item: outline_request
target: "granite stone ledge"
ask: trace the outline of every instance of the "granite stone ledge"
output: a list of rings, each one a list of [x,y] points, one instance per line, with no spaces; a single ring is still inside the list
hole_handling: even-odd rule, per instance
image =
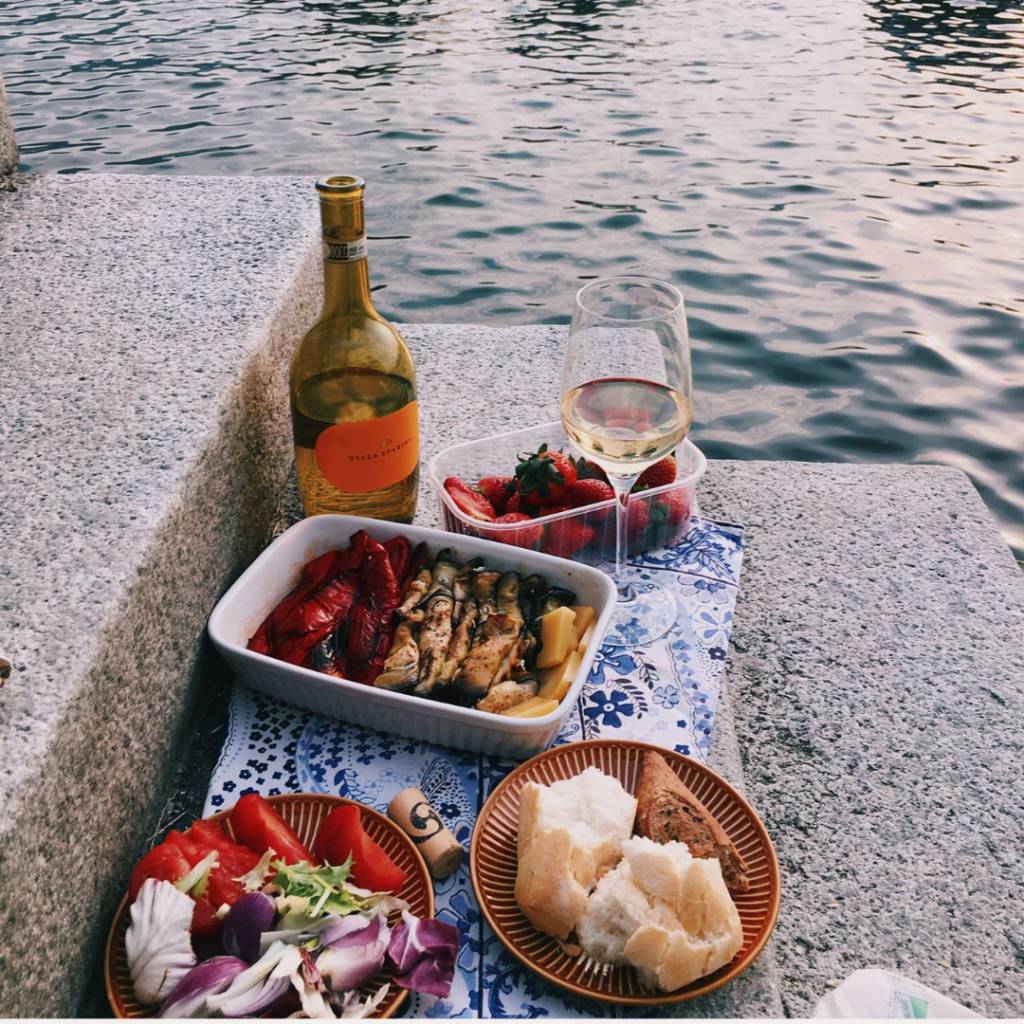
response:
[[[733,720],[746,791],[775,841],[784,877],[781,917],[771,943],[780,975],[785,1015],[808,1016],[833,982],[862,967],[878,966],[916,979],[987,1017],[1024,1017],[1024,935],[1021,930],[1024,766],[1024,577],[967,475],[947,467],[712,463],[701,495],[705,513],[746,524],[746,549],[728,662]]]
[[[296,338],[320,310],[321,277],[311,181],[14,175],[14,191],[0,193],[0,460],[5,488],[0,520],[0,640],[15,666],[0,699],[0,1004],[10,1016],[73,1015],[87,968],[96,961],[128,874],[165,802],[185,736],[183,726],[215,672],[203,641],[205,621],[219,594],[260,549],[291,458],[285,396],[288,357]]]

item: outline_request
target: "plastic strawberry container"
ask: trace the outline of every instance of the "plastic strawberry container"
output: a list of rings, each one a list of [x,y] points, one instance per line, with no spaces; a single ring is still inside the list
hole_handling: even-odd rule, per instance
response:
[[[519,455],[534,452],[545,442],[550,449],[576,454],[560,422],[555,422],[450,446],[437,454],[429,463],[428,474],[439,500],[443,528],[452,533],[487,539],[565,557],[592,565],[615,560],[615,502],[610,500],[519,523],[488,523],[468,516],[455,503],[442,485],[447,478],[456,476],[473,488],[485,476],[514,476]],[[635,493],[630,498],[630,525],[627,550],[631,554],[673,544],[684,538],[697,514],[696,485],[707,469],[706,458],[688,438],[676,449],[677,473],[674,483]]]

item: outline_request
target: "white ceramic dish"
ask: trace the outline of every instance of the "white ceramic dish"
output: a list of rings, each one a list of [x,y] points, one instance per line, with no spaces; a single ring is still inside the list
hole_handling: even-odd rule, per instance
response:
[[[244,683],[275,698],[352,723],[458,749],[520,759],[533,756],[551,744],[579,695],[612,615],[616,596],[611,578],[593,567],[505,544],[418,527],[350,516],[322,515],[300,521],[269,545],[220,600],[209,619],[208,630],[212,641]],[[346,547],[351,536],[362,528],[379,543],[401,533],[414,545],[425,541],[432,554],[449,547],[462,561],[478,555],[497,570],[544,574],[549,583],[575,591],[578,603],[593,606],[596,612],[595,642],[591,644],[567,693],[556,710],[543,717],[520,720],[376,688],[292,665],[246,649],[247,641],[267,615],[296,584],[302,565],[329,550]]]

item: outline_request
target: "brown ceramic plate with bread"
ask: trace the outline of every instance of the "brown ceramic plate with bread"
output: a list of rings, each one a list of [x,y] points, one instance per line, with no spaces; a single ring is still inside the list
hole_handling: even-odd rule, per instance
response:
[[[470,845],[470,868],[473,887],[487,923],[512,954],[542,977],[581,996],[629,1005],[661,1005],[685,1001],[718,988],[745,970],[757,957],[769,939],[779,913],[781,884],[778,863],[772,843],[758,816],[742,796],[718,775],[690,758],[651,744],[630,741],[594,740],[551,748],[521,765],[497,785],[479,815]],[[521,911],[514,893],[518,863],[518,828],[520,795],[526,782],[547,786],[577,776],[592,766],[617,779],[629,794],[635,793],[646,753],[657,753],[713,816],[739,854],[746,869],[747,891],[731,893],[742,925],[742,945],[729,964],[670,993],[645,987],[636,968],[603,964],[591,958],[577,944],[538,931]]]

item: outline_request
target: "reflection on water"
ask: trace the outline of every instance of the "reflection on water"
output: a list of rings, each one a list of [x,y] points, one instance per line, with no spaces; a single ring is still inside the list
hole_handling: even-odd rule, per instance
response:
[[[968,86],[985,82],[988,75],[1019,69],[1024,53],[1021,44],[1021,5],[1011,0],[870,0],[869,18],[892,38],[886,45],[915,69],[932,68],[955,76],[958,82]]]
[[[695,353],[695,439],[711,457],[823,460],[938,461],[967,470],[1018,551],[1024,557],[1024,213],[1022,209],[1024,130],[1024,0],[731,0],[726,13],[717,0],[508,0],[491,4],[435,0],[0,0],[3,71],[26,171],[317,175],[341,169],[367,177],[373,270],[380,309],[394,319],[491,323],[568,322],[574,290],[593,276],[636,271],[668,278],[685,290]]]

